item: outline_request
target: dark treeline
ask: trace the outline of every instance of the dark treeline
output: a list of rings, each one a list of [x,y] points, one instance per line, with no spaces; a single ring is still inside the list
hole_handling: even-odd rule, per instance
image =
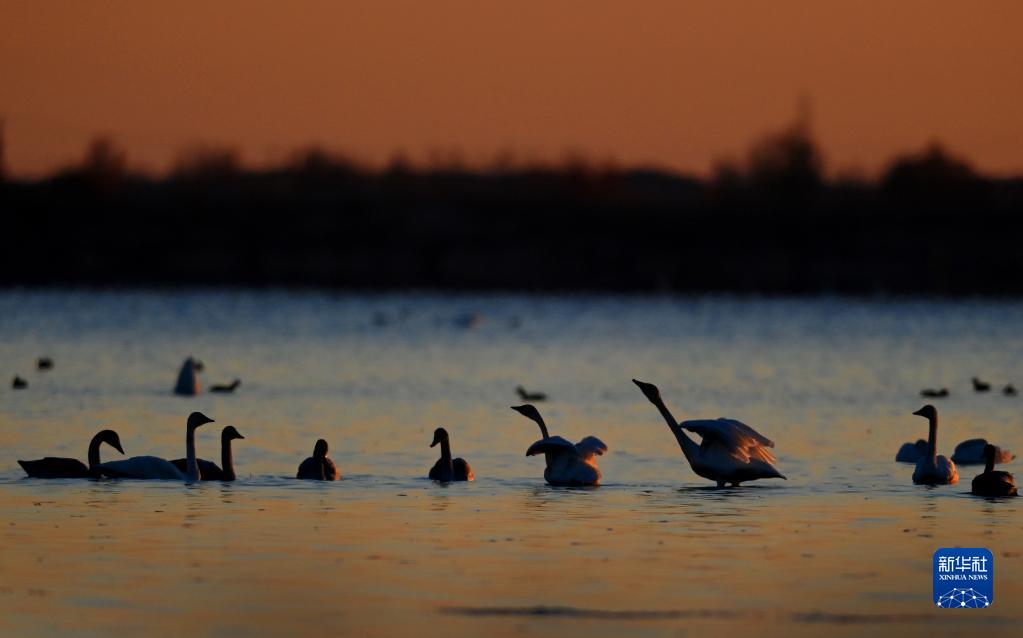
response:
[[[553,167],[523,167],[509,163],[478,171],[451,167],[420,169],[398,161],[383,170],[370,170],[321,150],[310,150],[271,170],[244,170],[232,151],[209,149],[192,152],[165,178],[129,174],[123,152],[107,140],[94,142],[82,163],[40,181],[0,180],[0,199],[5,239],[0,257],[0,285],[168,285],[319,286],[358,289],[421,288],[460,290],[574,290],[772,293],[1023,294],[1023,179],[986,178],[937,146],[895,159],[878,180],[824,179],[821,155],[804,127],[797,125],[757,143],[743,162],[720,165],[712,179],[702,180],[666,172],[595,167],[576,161]]]

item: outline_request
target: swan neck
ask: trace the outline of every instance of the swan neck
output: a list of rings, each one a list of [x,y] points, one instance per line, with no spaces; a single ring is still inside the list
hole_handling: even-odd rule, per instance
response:
[[[90,442],[88,450],[88,464],[90,469],[91,469],[100,464],[100,459],[99,448],[102,442],[98,433]]]
[[[441,460],[453,473],[453,464],[449,440],[445,437],[441,442]]]
[[[693,440],[688,437],[666,406],[663,401],[659,399],[655,404],[664,419],[675,436],[685,457],[689,460],[698,451],[699,447]]]
[[[197,462],[195,450],[195,428],[188,427],[186,433],[186,473],[189,480],[196,481],[200,479],[200,475]]]
[[[928,446],[927,450],[928,456],[933,457],[936,455],[936,442],[938,423],[936,415],[932,417],[928,417],[929,423],[929,427]]]
[[[994,455],[987,455],[985,462],[985,468],[984,472],[987,473],[993,472],[995,464]]]
[[[225,480],[235,480],[235,474],[233,464],[233,456],[232,452],[231,439],[223,437],[222,442],[221,456],[222,464],[221,466],[223,470]]]

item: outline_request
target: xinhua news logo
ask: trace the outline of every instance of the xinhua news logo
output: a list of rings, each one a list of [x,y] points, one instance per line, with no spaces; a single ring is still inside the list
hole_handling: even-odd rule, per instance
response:
[[[993,603],[994,563],[992,553],[985,548],[940,548],[933,555],[933,600],[936,607],[949,608],[987,608]]]

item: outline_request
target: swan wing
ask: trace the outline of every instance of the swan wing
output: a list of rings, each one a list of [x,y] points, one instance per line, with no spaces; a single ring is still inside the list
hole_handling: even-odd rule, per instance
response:
[[[739,421],[732,419],[713,419],[683,421],[680,426],[702,436],[701,451],[712,452],[715,448],[720,447],[736,460],[747,463],[752,459],[773,463],[775,457],[765,448],[774,447],[773,441],[756,432],[753,428]]]
[[[608,448],[601,440],[596,437],[591,435],[584,438],[575,446],[581,457],[586,460],[590,459],[595,455],[602,455],[607,452]]]
[[[550,437],[536,441],[527,450],[526,455],[530,456],[549,453],[556,454],[570,453],[574,456],[579,454],[579,451],[574,444],[559,436],[550,436]]]

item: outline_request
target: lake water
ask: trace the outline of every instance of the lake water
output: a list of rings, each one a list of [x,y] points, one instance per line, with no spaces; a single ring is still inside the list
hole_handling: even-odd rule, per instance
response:
[[[958,486],[914,487],[911,466],[892,462],[900,443],[926,436],[926,421],[914,415],[920,388],[948,386],[953,396],[935,401],[941,416],[939,450],[949,455],[956,442],[979,435],[1023,452],[1023,398],[1004,397],[996,390],[1010,380],[1023,387],[1023,302],[396,295],[376,296],[236,292],[130,293],[0,292],[0,451],[0,635],[269,635],[692,636],[730,634],[797,636],[884,634],[948,636],[983,627],[1011,633],[1023,619],[1023,523],[1020,501],[975,498],[968,491],[976,466],[962,467]],[[231,423],[247,438],[234,442],[237,483],[27,479],[15,461],[53,455],[84,458],[91,435],[106,426],[118,430],[127,455],[184,456],[184,418],[197,409],[218,421],[198,430],[199,456],[219,461],[219,428]],[[692,472],[656,410],[629,380],[634,377],[656,383],[677,418],[730,416],[747,422],[775,441],[778,466],[789,478],[718,490]],[[520,403],[513,390],[518,383],[551,395],[540,407],[553,432],[575,441],[591,433],[609,445],[599,489],[559,489],[544,485],[542,457],[524,457],[539,429],[508,407]],[[995,603],[987,610],[949,611],[931,607],[931,557],[936,548],[986,546],[996,557]],[[444,486],[424,478],[437,453],[428,447],[435,426],[448,428],[454,452],[473,463],[475,483]],[[203,385],[243,379],[237,394],[173,397],[177,369],[188,354],[204,360]],[[327,439],[344,479],[328,484],[291,479],[319,436]],[[968,384],[974,374],[995,382],[996,392],[975,395]],[[8,382],[17,373],[29,380],[28,390],[13,391]],[[54,370],[35,371],[36,357],[53,356]]]

